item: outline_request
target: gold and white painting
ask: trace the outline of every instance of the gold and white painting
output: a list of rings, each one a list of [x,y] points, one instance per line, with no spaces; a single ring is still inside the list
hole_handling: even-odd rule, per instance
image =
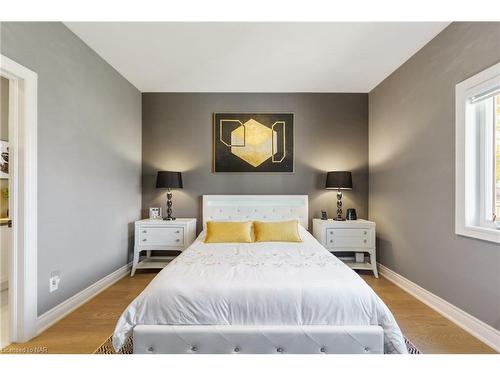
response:
[[[264,113],[215,113],[213,128],[213,166],[214,172],[294,172],[294,119],[292,113],[278,113],[274,114]]]

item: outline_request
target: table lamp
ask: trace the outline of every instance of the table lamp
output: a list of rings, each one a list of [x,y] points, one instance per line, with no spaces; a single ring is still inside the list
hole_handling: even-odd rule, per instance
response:
[[[341,221],[346,220],[342,218],[342,190],[352,190],[352,177],[351,172],[345,171],[332,171],[327,173],[325,188],[328,189],[337,189],[337,218],[334,220]]]
[[[158,171],[156,183],[156,188],[167,188],[167,215],[163,220],[175,220],[175,217],[172,217],[172,193],[170,189],[179,188],[183,188],[181,172],[165,171]]]

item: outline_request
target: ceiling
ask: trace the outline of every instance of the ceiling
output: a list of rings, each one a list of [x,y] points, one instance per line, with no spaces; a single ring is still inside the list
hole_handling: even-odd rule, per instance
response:
[[[118,22],[67,22],[67,26],[96,52],[142,92],[369,92],[447,26],[448,22],[401,22],[397,23],[381,22],[353,23],[349,22],[315,23],[186,23],[166,22],[162,23]]]

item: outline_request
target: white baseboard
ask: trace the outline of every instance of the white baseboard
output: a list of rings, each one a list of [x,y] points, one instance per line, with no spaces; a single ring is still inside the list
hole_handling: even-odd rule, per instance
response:
[[[390,269],[379,263],[378,262],[379,273],[402,289],[421,301],[478,339],[498,352],[500,352],[500,331],[492,327],[434,294],[428,291]]]
[[[44,331],[86,302],[128,274],[131,266],[130,262],[112,273],[99,280],[85,289],[69,298],[60,304],[38,317],[37,322],[37,335]]]

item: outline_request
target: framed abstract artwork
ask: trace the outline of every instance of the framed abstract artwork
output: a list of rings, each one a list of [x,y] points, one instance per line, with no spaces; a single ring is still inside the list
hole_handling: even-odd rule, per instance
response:
[[[294,113],[214,113],[213,120],[213,172],[294,172]]]

